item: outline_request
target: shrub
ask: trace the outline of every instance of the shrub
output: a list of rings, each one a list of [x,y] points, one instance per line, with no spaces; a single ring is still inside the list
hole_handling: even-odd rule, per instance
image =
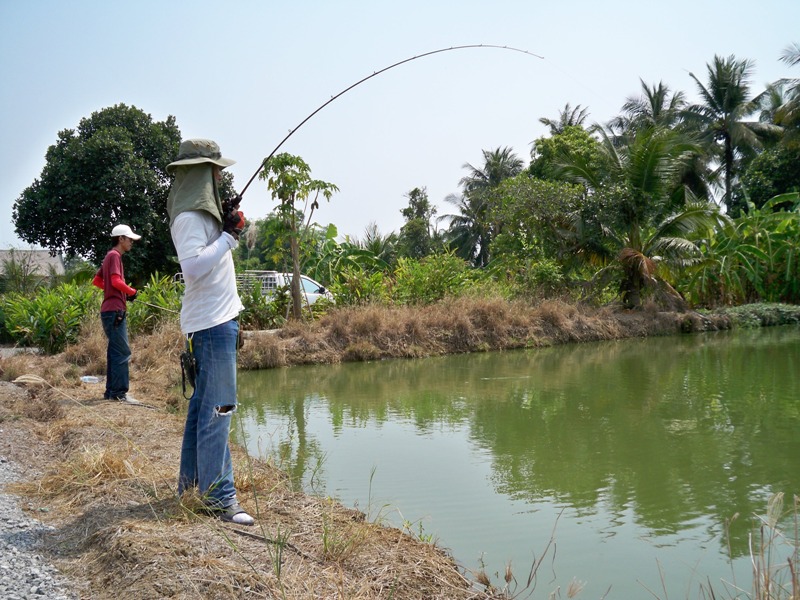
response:
[[[138,291],[137,300],[128,304],[128,325],[130,333],[152,333],[158,325],[166,321],[178,319],[180,310],[183,285],[169,276],[160,277],[157,273],[150,277],[149,282]]]
[[[278,293],[268,296],[263,295],[261,281],[255,281],[252,286],[240,295],[244,308],[240,315],[240,322],[242,329],[255,330],[272,329],[281,327],[286,321],[290,299],[289,295],[284,293]]]
[[[19,294],[11,294],[3,297],[3,308],[6,329],[11,335],[13,339],[22,345],[39,347],[48,354],[54,354],[63,350],[66,344],[76,340],[80,331],[80,325],[87,313],[98,308],[97,298],[88,285],[62,284],[52,289],[40,289],[35,296],[29,297]]]
[[[800,323],[800,306],[776,303],[755,303],[719,309],[715,312],[729,317],[734,325],[741,328],[756,328],[766,326],[794,324]]]
[[[392,295],[393,299],[400,304],[416,305],[421,304],[432,304],[448,296],[456,296],[460,294],[472,283],[473,275],[467,262],[457,257],[453,254],[448,254],[431,255],[418,260],[403,258],[399,259],[395,274],[395,284]]]
[[[14,341],[9,331],[6,327],[6,322],[5,311],[4,306],[5,302],[0,302],[0,343],[10,343]]]
[[[383,272],[371,272],[358,266],[349,265],[344,267],[337,273],[336,280],[330,287],[338,305],[348,305],[353,306],[377,303],[382,304],[388,303],[390,295],[386,278]]]

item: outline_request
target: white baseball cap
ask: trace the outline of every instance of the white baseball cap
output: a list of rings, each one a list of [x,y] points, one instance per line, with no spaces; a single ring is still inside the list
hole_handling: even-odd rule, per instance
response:
[[[123,224],[119,224],[114,227],[111,232],[110,237],[114,237],[123,236],[127,237],[133,240],[138,240],[142,237],[134,232],[128,225]]]

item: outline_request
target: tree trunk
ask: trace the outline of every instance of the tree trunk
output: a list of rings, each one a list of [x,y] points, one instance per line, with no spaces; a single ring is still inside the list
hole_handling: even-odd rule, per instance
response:
[[[621,283],[621,293],[623,305],[629,309],[635,309],[641,307],[641,278],[635,273],[626,274],[626,275]]]
[[[294,231],[290,241],[292,264],[293,270],[291,284],[292,308],[292,315],[295,320],[300,320],[302,317],[301,284],[299,261],[299,244]]]

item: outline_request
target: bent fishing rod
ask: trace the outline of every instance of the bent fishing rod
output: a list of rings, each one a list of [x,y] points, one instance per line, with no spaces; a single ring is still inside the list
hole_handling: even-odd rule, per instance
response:
[[[499,49],[517,52],[544,60],[543,56],[521,49],[509,46],[486,44],[469,44],[438,49],[410,57],[390,65],[371,74],[354,83],[333,96],[317,108],[288,133],[264,160],[260,164],[258,168],[238,195],[238,199],[242,198],[247,189],[268,162],[289,138],[308,121],[328,105],[349,91],[363,83],[389,70],[409,62],[435,54],[457,50],[475,48]]]

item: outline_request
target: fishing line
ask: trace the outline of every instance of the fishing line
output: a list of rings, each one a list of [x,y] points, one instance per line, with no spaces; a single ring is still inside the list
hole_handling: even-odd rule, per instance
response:
[[[293,134],[309,120],[329,104],[354,88],[372,78],[400,65],[428,56],[440,53],[457,50],[475,48],[501,49],[520,53],[544,60],[543,56],[521,49],[509,46],[505,46],[488,44],[472,44],[468,45],[453,46],[446,48],[442,48],[411,57],[400,61],[374,72],[349,86],[330,98],[316,109],[291,130],[262,162],[258,168],[239,194],[241,198],[250,185],[269,160]]]
[[[159,309],[168,312],[176,314],[181,314],[177,311],[161,306],[143,301],[144,300],[136,300],[137,303],[142,304],[143,304],[150,307]]]

